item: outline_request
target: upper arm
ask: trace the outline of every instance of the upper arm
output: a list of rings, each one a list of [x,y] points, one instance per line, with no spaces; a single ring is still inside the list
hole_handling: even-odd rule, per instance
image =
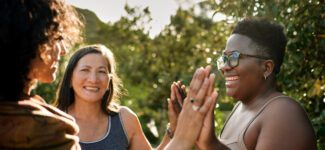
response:
[[[120,110],[121,117],[128,137],[129,143],[129,149],[151,149],[151,145],[150,144],[146,138],[142,129],[141,125],[137,116],[131,109],[122,106]]]
[[[297,150],[302,149],[307,149],[311,150],[316,149],[316,144],[315,135],[313,129],[309,120],[305,112],[299,104],[293,100],[288,98],[284,98],[273,102],[264,110],[262,117],[262,123],[256,146],[256,149],[279,149],[293,149]]]

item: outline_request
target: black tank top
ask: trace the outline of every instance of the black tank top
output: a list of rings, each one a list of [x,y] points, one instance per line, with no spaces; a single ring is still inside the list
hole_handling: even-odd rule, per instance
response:
[[[108,121],[109,119],[109,127],[105,136],[99,140],[98,141],[86,142],[79,142],[82,150],[127,150],[128,148],[129,142],[119,113],[115,115],[110,115]]]

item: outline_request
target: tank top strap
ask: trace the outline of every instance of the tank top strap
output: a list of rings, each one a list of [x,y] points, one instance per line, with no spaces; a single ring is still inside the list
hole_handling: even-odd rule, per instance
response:
[[[127,150],[129,146],[129,143],[126,132],[125,131],[123,123],[121,122],[121,118],[120,113],[115,114],[117,115],[109,115],[109,128],[105,136],[101,139],[97,141],[87,142],[80,142],[81,148],[83,150],[90,150],[97,149],[101,150],[102,149]]]
[[[229,116],[227,118],[224,124],[224,126],[223,126],[219,135],[219,139],[221,139],[221,134],[222,136],[223,131],[229,120],[240,104],[240,101],[238,101],[235,105]]]
[[[264,104],[256,114],[249,122],[244,129],[239,135],[238,140],[239,140],[238,143],[242,149],[246,149],[246,147],[244,141],[244,136],[248,128],[252,123],[263,111],[270,103],[276,100],[281,97],[287,97],[289,96],[280,95],[278,96],[276,96],[272,98]]]
[[[281,97],[286,97],[288,96],[280,95],[278,96],[276,96],[272,98],[263,105],[262,107],[256,114],[249,122],[246,126],[245,129],[246,130],[250,125],[263,111],[267,106],[269,104],[277,99]]]

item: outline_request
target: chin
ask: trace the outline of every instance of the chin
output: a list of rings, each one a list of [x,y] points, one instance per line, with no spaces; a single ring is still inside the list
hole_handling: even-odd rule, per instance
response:
[[[229,96],[235,99],[235,100],[239,100],[239,98],[237,94],[237,90],[233,89],[228,89],[227,87],[226,92],[227,96]]]

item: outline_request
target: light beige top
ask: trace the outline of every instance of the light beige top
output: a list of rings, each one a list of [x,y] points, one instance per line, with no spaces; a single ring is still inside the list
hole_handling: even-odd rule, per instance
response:
[[[226,121],[224,127],[223,127],[219,136],[219,140],[224,144],[230,148],[232,150],[247,150],[246,146],[244,142],[244,136],[246,131],[251,124],[268,105],[269,104],[273,101],[281,97],[288,97],[286,96],[281,95],[272,98],[267,102],[264,104],[260,110],[256,112],[255,116],[253,117],[252,118],[245,127],[243,131],[241,131],[239,135],[234,135],[234,136],[227,139],[223,138],[222,139],[222,134],[225,127],[226,127],[229,120],[232,116],[233,114],[241,103],[242,102],[238,102],[235,106],[230,115]]]

